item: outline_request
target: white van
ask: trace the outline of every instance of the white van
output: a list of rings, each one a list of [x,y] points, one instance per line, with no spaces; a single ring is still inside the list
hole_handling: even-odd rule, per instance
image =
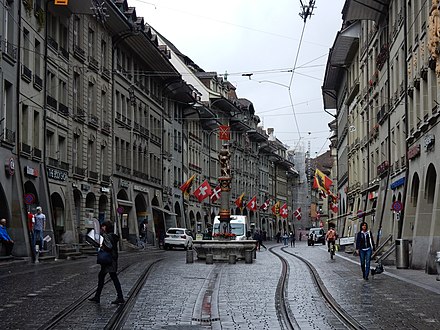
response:
[[[230,216],[231,220],[230,223],[231,229],[231,233],[235,234],[235,240],[245,240],[247,239],[246,234],[250,231],[250,227],[249,222],[246,216],[240,215],[232,215]],[[224,231],[220,229],[220,217],[216,216],[214,219],[213,229],[212,234],[213,236],[219,233]]]

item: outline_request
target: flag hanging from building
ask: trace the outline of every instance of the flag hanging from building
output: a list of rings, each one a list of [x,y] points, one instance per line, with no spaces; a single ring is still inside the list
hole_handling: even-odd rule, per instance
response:
[[[247,204],[246,207],[251,211],[256,211],[257,209],[257,200],[255,195]]]
[[[329,178],[322,172],[318,169],[316,169],[315,172],[315,177],[317,181],[318,188],[328,193],[330,190],[330,186],[332,185],[333,181]]]
[[[210,185],[206,179],[193,193],[193,195],[197,198],[199,202],[201,202],[206,198],[212,194],[212,190]]]
[[[268,209],[270,201],[270,199],[268,199],[260,206],[260,210],[266,211]]]
[[[285,220],[288,216],[288,208],[286,203],[285,203],[281,206],[280,211],[280,216],[284,218]]]
[[[298,221],[301,220],[302,215],[301,212],[301,207],[300,207],[295,210],[293,215],[297,218]]]
[[[277,202],[272,206],[271,210],[274,215],[278,215],[280,210],[279,207],[280,209],[280,203],[279,201]]]
[[[230,126],[226,125],[219,125],[219,139],[222,140],[230,140]]]
[[[192,184],[192,183],[196,176],[196,174],[193,174],[188,180],[179,187],[182,192],[188,194],[189,194],[189,190]]]
[[[212,193],[210,199],[211,197],[211,202],[214,203],[219,199],[220,199],[221,195],[221,188],[219,184],[213,191],[212,189]]]
[[[243,193],[236,199],[235,203],[237,207],[241,208],[243,207],[243,203],[244,193]]]
[[[338,204],[333,202],[330,202],[329,206],[330,206],[331,211],[334,213],[338,213]]]

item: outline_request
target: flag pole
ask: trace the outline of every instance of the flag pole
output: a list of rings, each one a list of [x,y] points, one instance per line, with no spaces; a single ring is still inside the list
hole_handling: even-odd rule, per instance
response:
[[[221,194],[220,199],[221,203],[219,215],[220,226],[219,231],[221,233],[230,233],[230,217],[229,198],[231,187],[231,183],[232,179],[231,175],[230,156],[229,146],[226,142],[219,153],[219,159],[220,163],[221,175],[219,178],[219,181],[221,189]]]

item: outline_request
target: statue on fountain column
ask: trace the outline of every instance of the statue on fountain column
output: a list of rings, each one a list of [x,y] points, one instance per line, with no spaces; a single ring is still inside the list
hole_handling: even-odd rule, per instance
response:
[[[228,149],[228,145],[224,144],[222,149],[219,153],[219,158],[221,170],[221,177],[231,177],[231,173],[230,158],[231,154]]]

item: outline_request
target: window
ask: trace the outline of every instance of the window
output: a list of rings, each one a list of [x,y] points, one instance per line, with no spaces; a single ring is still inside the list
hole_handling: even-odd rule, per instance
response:
[[[89,58],[95,58],[95,47],[94,49],[95,43],[95,33],[93,29],[89,28],[88,33],[88,54]]]
[[[64,105],[67,105],[67,96],[68,98],[67,91],[67,84],[64,80],[60,79],[59,78],[58,95],[58,101]]]
[[[34,62],[34,71],[35,75],[41,78],[41,55],[42,57],[41,50],[41,43],[36,39],[35,38],[35,43]]]
[[[91,82],[89,82],[88,87],[88,106],[87,104],[88,112],[91,114],[96,114],[96,110],[95,93],[95,85]]]
[[[105,40],[101,40],[101,63],[102,67],[106,68],[107,66],[107,44]]]
[[[81,114],[78,112],[82,110],[82,100],[81,95],[82,97],[81,90],[81,78],[79,74],[78,73],[74,73],[73,82],[73,101],[74,113],[79,114]]]
[[[58,155],[58,160],[65,162],[67,161],[67,149],[66,138],[63,136],[59,136],[58,139],[58,151],[57,149]]]
[[[54,132],[48,130],[46,134],[46,143],[47,141],[46,148],[46,152],[49,158],[55,158],[55,149]]]
[[[23,63],[25,67],[29,68],[30,66],[30,47],[29,32],[28,30],[24,28],[23,31]]]
[[[81,48],[81,22],[79,17],[77,16],[75,16],[73,22],[73,38],[74,48]]]

